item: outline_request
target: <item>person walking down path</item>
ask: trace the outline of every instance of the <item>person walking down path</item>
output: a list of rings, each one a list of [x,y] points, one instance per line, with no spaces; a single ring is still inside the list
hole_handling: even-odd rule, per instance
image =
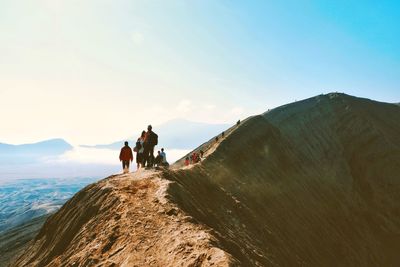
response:
[[[144,153],[144,143],[146,131],[142,131],[141,135],[137,140],[134,150],[136,152],[136,156],[137,170],[141,169],[139,168],[142,167],[143,167]]]
[[[154,162],[154,148],[158,143],[158,135],[152,131],[152,127],[150,124],[147,129],[149,129],[148,130],[145,135],[144,146],[144,154],[143,167],[152,167]]]
[[[129,171],[129,166],[131,161],[132,163],[133,159],[133,155],[132,150],[129,146],[127,141],[125,141],[125,144],[123,148],[122,146],[120,153],[119,158],[122,163],[123,171],[124,173],[128,173]]]

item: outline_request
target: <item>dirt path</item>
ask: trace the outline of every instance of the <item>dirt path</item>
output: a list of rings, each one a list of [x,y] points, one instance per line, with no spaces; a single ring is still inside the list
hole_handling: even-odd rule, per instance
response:
[[[102,249],[104,257],[109,259],[110,263],[119,263],[123,266],[206,266],[212,265],[223,266],[228,262],[225,253],[221,250],[211,247],[210,242],[212,238],[204,229],[191,223],[189,217],[185,217],[180,210],[165,199],[165,191],[168,185],[168,181],[160,179],[155,172],[142,171],[134,175],[130,174],[115,177],[107,181],[107,186],[111,186],[120,192],[121,204],[115,208],[116,220],[110,221],[106,228],[116,230],[108,237],[109,241]]]

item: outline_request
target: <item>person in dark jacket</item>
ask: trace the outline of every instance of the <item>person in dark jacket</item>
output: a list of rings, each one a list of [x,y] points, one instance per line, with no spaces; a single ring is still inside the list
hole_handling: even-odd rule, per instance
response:
[[[157,155],[154,161],[154,165],[158,167],[160,167],[162,164],[162,158],[161,153],[162,152],[158,151]]]
[[[143,157],[144,151],[144,143],[146,131],[142,131],[141,135],[137,140],[134,150],[135,153],[136,151],[136,156],[137,170],[141,169],[139,168],[142,167],[143,167],[143,163],[144,155]]]
[[[124,173],[128,173],[129,171],[129,166],[131,161],[132,163],[133,159],[133,155],[132,150],[129,146],[127,141],[125,141],[125,144],[123,148],[122,146],[120,153],[119,158],[122,163],[123,171]]]
[[[143,166],[150,167],[152,167],[154,162],[154,148],[158,143],[158,135],[153,132],[152,130],[152,126],[150,124],[147,129],[149,129],[148,130],[145,135],[144,146],[144,152],[143,156],[144,158],[143,162]]]

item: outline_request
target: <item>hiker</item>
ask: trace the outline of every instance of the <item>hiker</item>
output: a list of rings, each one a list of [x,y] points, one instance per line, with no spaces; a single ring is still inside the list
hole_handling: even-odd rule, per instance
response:
[[[196,152],[193,152],[192,156],[191,154],[191,158],[192,164],[198,163],[199,161],[199,156]]]
[[[160,156],[161,154],[162,160],[161,164],[166,167],[170,166],[169,165],[169,163],[168,163],[166,158],[166,154],[164,150],[164,148],[162,148],[161,151]]]
[[[239,119],[237,122],[237,126],[240,125],[241,121]]]
[[[200,158],[203,158],[204,156],[204,151],[202,150],[200,150]]]
[[[221,135],[223,139],[225,136],[225,132],[224,133],[223,131]]]
[[[128,173],[129,172],[129,168],[130,162],[134,161],[133,160],[133,157],[132,150],[129,146],[127,141],[125,141],[125,144],[123,148],[122,146],[120,153],[119,158],[122,163],[123,171],[124,173]]]
[[[144,149],[144,141],[146,132],[144,131],[142,131],[141,135],[137,140],[136,145],[134,149],[134,150],[136,153],[136,157],[137,169],[139,169],[141,167],[143,167]]]
[[[158,167],[161,165],[162,165],[162,158],[160,150],[159,152],[158,150],[157,155],[154,161],[154,165]]]
[[[216,138],[215,136],[215,141],[218,142],[219,140],[218,135]]]
[[[154,158],[154,148],[158,143],[158,135],[153,132],[152,130],[152,126],[150,124],[147,129],[149,129],[148,130],[145,135],[144,145],[143,166],[144,167],[151,167],[153,166]]]
[[[189,166],[190,164],[190,162],[189,157],[186,157],[185,160],[184,164],[186,165],[184,166]]]

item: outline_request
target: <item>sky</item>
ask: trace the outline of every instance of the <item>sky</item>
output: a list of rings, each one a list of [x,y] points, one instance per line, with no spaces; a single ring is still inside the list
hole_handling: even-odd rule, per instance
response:
[[[307,0],[300,1],[178,0],[0,0],[0,142],[18,144],[58,137],[64,138],[74,144],[92,144],[112,142],[133,134],[132,130],[150,123],[154,125],[176,118],[213,123],[234,123],[237,119],[264,112],[268,109],[297,100],[336,91],[386,102],[400,102],[400,5],[397,1]]]

